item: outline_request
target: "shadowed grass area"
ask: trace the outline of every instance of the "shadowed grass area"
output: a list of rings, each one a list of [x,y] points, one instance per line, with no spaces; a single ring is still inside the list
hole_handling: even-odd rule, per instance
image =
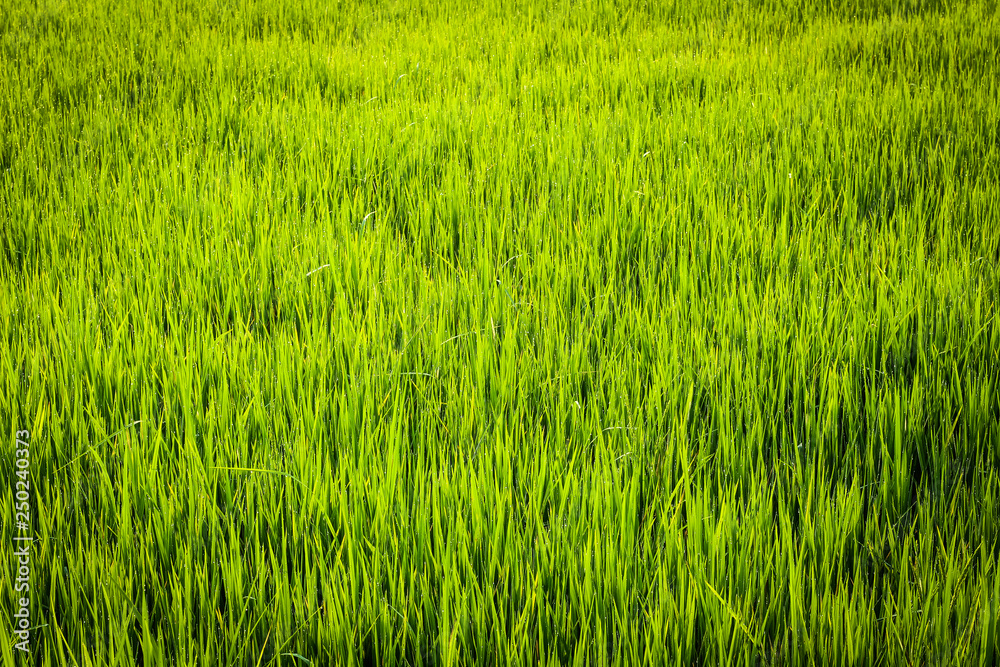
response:
[[[1000,659],[1000,426],[1000,222],[1000,16],[992,3],[844,2],[502,3],[179,2],[143,7],[107,0],[73,3],[15,0],[0,10],[0,416],[12,454],[15,430],[31,430],[32,528],[32,657],[0,643],[4,664],[101,665],[551,665],[993,665]],[[13,481],[2,490],[0,528],[8,545],[15,533]],[[0,618],[12,623],[14,570],[0,567]],[[14,480],[11,454],[0,470]]]

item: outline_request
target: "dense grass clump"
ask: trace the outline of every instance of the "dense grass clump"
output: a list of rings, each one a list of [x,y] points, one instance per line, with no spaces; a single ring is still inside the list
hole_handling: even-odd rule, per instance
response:
[[[886,0],[667,2],[369,2],[170,0],[162,3],[14,1],[0,5],[0,421],[11,453],[16,429],[31,430],[33,507],[32,656],[0,643],[3,664],[102,665],[538,665],[993,665],[1000,661],[1000,281],[1000,18],[995,3]],[[9,624],[16,601],[10,564],[0,569],[1,617]],[[7,545],[14,534],[14,482],[3,487],[0,524]],[[14,480],[11,454],[0,474]]]

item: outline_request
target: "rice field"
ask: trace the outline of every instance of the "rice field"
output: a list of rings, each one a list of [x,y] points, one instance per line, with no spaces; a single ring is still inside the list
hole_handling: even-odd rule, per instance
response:
[[[0,415],[4,433],[0,527],[8,553],[0,573],[3,665],[595,665],[998,665],[1000,652],[1000,13],[995,3],[906,0],[518,1],[165,0],[160,2],[13,0],[0,4]],[[16,648],[17,448],[21,430],[30,431],[30,651]]]

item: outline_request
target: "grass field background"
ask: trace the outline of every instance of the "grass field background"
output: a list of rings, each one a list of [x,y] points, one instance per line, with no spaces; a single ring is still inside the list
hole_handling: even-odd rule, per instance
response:
[[[7,545],[14,535],[14,431],[30,429],[33,522],[31,658],[0,642],[3,664],[102,665],[642,665],[993,665],[1000,659],[1000,327],[997,323],[1000,251],[1000,15],[992,2],[554,2],[186,2],[14,1],[0,5],[0,422],[5,430],[0,526]],[[12,558],[0,568],[0,614],[9,628],[14,607]]]

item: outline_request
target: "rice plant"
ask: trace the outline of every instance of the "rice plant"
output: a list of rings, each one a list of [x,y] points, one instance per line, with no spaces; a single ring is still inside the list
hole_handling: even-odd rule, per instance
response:
[[[16,544],[15,433],[31,431],[31,651],[0,642],[3,665],[993,665],[1000,661],[1000,281],[1000,15],[995,3],[901,0],[613,2],[609,0],[437,1],[166,0],[158,2],[11,0],[0,5],[0,418],[5,429],[0,527],[6,545]],[[15,557],[0,569],[0,619],[15,630]]]

